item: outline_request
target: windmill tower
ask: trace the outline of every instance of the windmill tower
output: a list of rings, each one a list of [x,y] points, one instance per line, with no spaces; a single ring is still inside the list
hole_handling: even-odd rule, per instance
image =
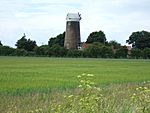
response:
[[[80,26],[81,14],[77,13],[68,13],[66,19],[66,29],[65,38],[64,47],[66,47],[68,49],[78,49],[80,46],[81,41],[80,38]]]

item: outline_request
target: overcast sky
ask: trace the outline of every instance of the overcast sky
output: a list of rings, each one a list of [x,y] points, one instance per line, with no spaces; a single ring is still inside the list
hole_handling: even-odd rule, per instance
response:
[[[150,0],[135,0],[137,1],[131,0],[0,0],[0,39],[3,45],[8,45],[12,47],[16,47],[15,46],[16,41],[22,37],[25,32],[27,37],[25,37],[36,41],[38,45],[47,44],[50,37],[54,37],[59,34],[64,32],[66,28],[66,16],[68,12],[72,13],[76,13],[80,12],[82,17],[80,24],[81,30],[81,40],[85,42],[90,32],[102,30],[105,34],[108,41],[112,40],[116,40],[124,46],[125,42],[131,34],[131,33],[135,31],[139,31],[143,30],[150,31]]]

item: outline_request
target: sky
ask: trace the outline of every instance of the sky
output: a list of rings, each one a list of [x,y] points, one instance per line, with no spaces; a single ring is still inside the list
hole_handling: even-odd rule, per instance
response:
[[[23,36],[23,33],[25,33],[27,39],[35,40],[39,46],[45,44],[47,44],[49,39],[58,35],[59,34],[64,32],[66,28],[66,17],[67,13],[81,13],[82,20],[80,22],[81,41],[86,41],[88,36],[91,32],[102,30],[105,34],[108,41],[115,40],[125,46],[126,41],[133,32],[145,30],[146,31],[150,31],[150,0],[135,0],[137,1],[131,0],[0,0],[0,40],[3,45],[7,45],[13,47],[15,47],[16,42]]]

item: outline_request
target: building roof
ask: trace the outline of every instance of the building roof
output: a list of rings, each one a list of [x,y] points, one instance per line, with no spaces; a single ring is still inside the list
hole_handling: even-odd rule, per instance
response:
[[[66,19],[68,21],[78,21],[78,23],[81,19],[81,14],[77,13],[68,13]]]
[[[131,50],[133,48],[130,46],[126,46],[128,50]]]

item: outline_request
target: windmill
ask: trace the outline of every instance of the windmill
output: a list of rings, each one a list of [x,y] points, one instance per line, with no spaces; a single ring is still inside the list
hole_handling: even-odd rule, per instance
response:
[[[66,47],[68,49],[78,49],[80,46],[81,41],[80,36],[80,26],[81,14],[77,13],[68,13],[66,19],[66,29],[65,38],[64,47]]]

